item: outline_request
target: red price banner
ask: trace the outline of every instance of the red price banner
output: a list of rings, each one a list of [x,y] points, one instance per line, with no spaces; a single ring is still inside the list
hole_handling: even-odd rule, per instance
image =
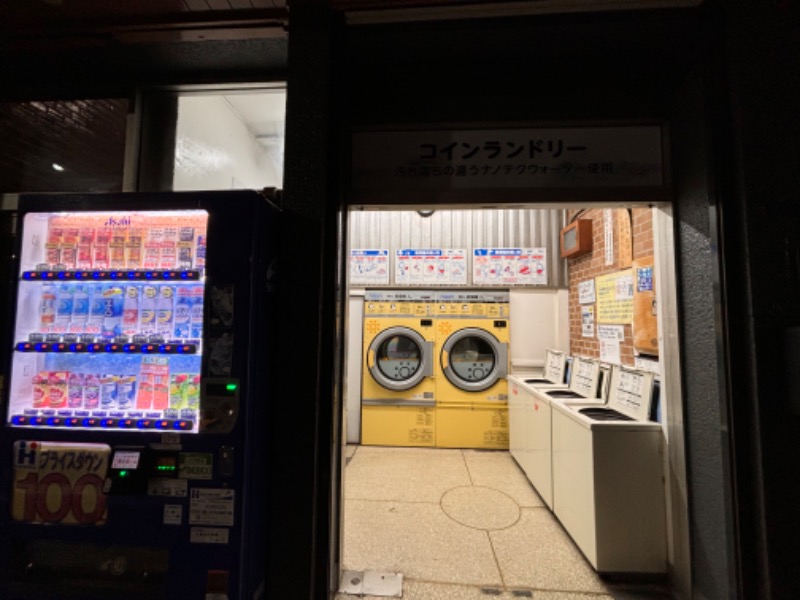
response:
[[[25,522],[70,525],[104,525],[106,518],[106,498],[102,491],[109,463],[111,448],[104,444],[59,443],[23,440],[15,443],[13,460],[14,474],[12,513],[14,519]]]

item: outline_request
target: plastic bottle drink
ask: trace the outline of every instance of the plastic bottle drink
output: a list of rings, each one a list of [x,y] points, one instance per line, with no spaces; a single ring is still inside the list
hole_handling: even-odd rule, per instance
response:
[[[125,288],[125,297],[123,306],[122,327],[122,334],[132,336],[139,332],[139,287],[131,285]]]
[[[49,374],[49,404],[51,408],[62,408],[67,404],[68,373],[65,371],[51,371]]]
[[[72,316],[73,302],[73,288],[69,285],[60,285],[57,290],[56,305],[55,323],[52,330],[57,333],[64,333],[68,331]]]
[[[158,291],[155,286],[143,286],[139,307],[139,329],[140,333],[149,335],[156,333],[156,306]]]
[[[84,408],[89,409],[95,409],[99,407],[100,393],[100,380],[95,374],[87,374],[84,378]]]
[[[71,333],[83,333],[85,330],[89,313],[89,296],[84,286],[77,286],[74,291],[72,309],[72,313],[68,331]]]
[[[100,407],[105,410],[117,408],[117,385],[118,377],[115,375],[103,375],[100,379]]]
[[[86,333],[98,335],[102,332],[105,315],[105,302],[103,294],[104,290],[104,286],[97,286],[92,288],[90,297],[89,308],[89,314],[86,322],[85,329]]]
[[[116,393],[117,407],[120,409],[128,409],[133,407],[136,395],[135,376],[125,376],[118,378],[117,383]]]
[[[174,313],[174,337],[180,339],[186,339],[190,338],[191,330],[191,314],[193,302],[191,287],[182,286],[177,288],[176,295]]]
[[[172,286],[162,286],[156,304],[156,333],[165,337],[170,337],[173,332],[173,314],[174,292]]]
[[[103,290],[104,314],[102,333],[103,337],[112,338],[120,334],[121,330],[124,299],[124,291],[121,286],[113,285]]]
[[[44,333],[52,331],[55,320],[56,306],[56,296],[55,287],[51,285],[43,285],[39,306],[39,330]]]
[[[203,286],[195,286],[192,295],[192,304],[190,316],[190,338],[194,339],[198,339],[202,338],[203,330],[203,294],[204,290]]]
[[[84,394],[84,377],[82,374],[72,372],[68,377],[67,406],[70,408],[79,408],[83,406]]]

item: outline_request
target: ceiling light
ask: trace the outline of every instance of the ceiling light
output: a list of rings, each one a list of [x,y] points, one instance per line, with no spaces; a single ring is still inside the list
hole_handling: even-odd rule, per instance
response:
[[[63,166],[57,163],[52,163],[52,168],[57,171],[60,172],[64,171],[65,169]]]

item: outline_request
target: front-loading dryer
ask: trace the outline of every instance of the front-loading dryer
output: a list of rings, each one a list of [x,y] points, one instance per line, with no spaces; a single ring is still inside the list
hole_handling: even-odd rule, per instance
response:
[[[508,387],[507,380],[509,361],[509,292],[440,292],[436,298],[436,332],[435,367],[437,418],[437,447],[508,449]]]
[[[552,448],[553,512],[594,568],[603,573],[665,573],[667,565],[665,495],[663,461],[664,438],[661,424],[648,420],[653,394],[653,374],[614,365],[611,370],[608,403],[603,406],[569,401],[552,403]]]
[[[361,443],[367,445],[408,446],[434,446],[436,441],[435,422],[434,342],[435,336],[432,293],[423,291],[370,290],[365,293],[362,378]]]

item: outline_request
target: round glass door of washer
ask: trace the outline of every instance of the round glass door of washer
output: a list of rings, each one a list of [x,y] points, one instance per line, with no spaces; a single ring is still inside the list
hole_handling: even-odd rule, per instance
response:
[[[465,391],[481,391],[490,387],[502,377],[507,374],[507,369],[503,363],[506,355],[505,346],[489,333],[484,330],[476,328],[470,328],[461,330],[451,335],[442,347],[442,363],[444,374],[453,385]]]
[[[380,385],[388,389],[398,391],[407,390],[418,384],[431,371],[427,367],[430,360],[425,345],[429,345],[420,334],[411,329],[403,327],[392,327],[378,334],[368,348],[367,364],[371,374]]]

